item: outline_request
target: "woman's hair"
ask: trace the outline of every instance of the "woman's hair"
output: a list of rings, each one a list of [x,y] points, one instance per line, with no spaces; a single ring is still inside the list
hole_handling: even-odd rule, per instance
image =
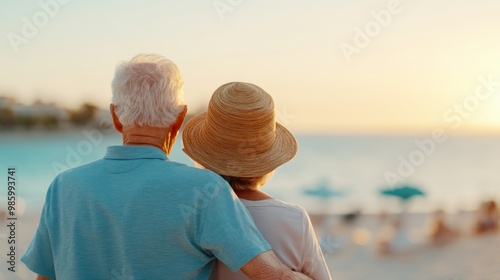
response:
[[[183,96],[183,80],[177,66],[170,60],[160,55],[144,54],[139,54],[130,61],[123,62],[117,66],[112,84],[112,101],[116,108],[115,112],[120,121],[124,126],[135,125],[141,126],[164,127],[171,125],[182,111],[184,103]]]
[[[237,177],[221,175],[220,176],[227,181],[234,191],[255,190],[260,186],[264,185],[265,183],[274,172],[272,172],[262,176],[254,177]]]

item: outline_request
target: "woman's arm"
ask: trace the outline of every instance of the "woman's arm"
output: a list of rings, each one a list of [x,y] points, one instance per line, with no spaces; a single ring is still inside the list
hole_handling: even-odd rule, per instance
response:
[[[303,222],[304,234],[303,238],[304,242],[303,253],[303,265],[300,271],[314,279],[321,280],[331,280],[330,273],[323,254],[315,233],[315,232],[307,212],[303,211]]]

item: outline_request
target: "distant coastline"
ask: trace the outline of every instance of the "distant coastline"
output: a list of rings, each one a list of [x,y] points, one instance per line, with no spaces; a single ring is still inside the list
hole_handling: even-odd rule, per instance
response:
[[[72,109],[64,108],[50,102],[37,101],[30,105],[21,104],[14,98],[10,97],[0,96],[0,131],[9,131],[13,132],[24,131],[34,131],[38,132],[45,131],[68,131],[86,128],[105,130],[109,129],[112,125],[111,115],[108,109],[102,109],[93,104],[88,102],[84,103],[76,109]],[[198,112],[187,114],[186,121],[188,120]]]

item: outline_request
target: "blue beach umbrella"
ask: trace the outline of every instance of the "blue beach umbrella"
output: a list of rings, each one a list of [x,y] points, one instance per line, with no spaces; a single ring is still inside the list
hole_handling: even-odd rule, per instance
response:
[[[332,189],[329,185],[326,180],[324,180],[319,183],[313,188],[306,189],[303,191],[306,195],[319,197],[322,198],[329,198],[337,196],[342,196],[344,192],[337,191]]]
[[[321,225],[320,231],[321,233],[318,240],[321,248],[326,256],[331,255],[341,246],[341,243],[330,235],[329,230],[331,226],[331,221],[327,215],[323,213],[322,217],[323,221],[319,224]],[[318,198],[322,201],[321,205],[333,197],[341,196],[345,194],[344,193],[333,189],[329,184],[327,179],[323,179],[316,184],[313,188],[307,188],[303,190],[304,195],[313,196]],[[324,206],[329,206],[328,204],[324,204]]]
[[[403,201],[407,201],[416,196],[425,196],[425,192],[423,192],[420,188],[408,185],[404,185],[399,187],[393,188],[389,188],[380,190],[381,195],[397,197]]]

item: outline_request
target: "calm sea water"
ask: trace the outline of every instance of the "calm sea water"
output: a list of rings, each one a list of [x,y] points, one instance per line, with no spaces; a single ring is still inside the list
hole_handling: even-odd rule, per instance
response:
[[[400,205],[398,199],[379,196],[378,190],[388,185],[385,174],[390,173],[404,177],[404,182],[421,187],[428,194],[423,198],[417,198],[411,201],[410,211],[435,211],[438,207],[451,211],[475,209],[481,199],[500,198],[500,137],[454,136],[441,144],[437,144],[432,154],[426,156],[422,150],[419,154],[415,140],[426,138],[415,136],[325,136],[299,135],[298,139],[300,147],[299,153],[294,160],[279,168],[274,176],[263,189],[272,195],[289,202],[299,204],[312,213],[322,212],[339,213],[360,209],[366,212],[397,211]],[[0,137],[0,185],[5,185],[8,166],[16,166],[18,182],[17,189],[26,211],[40,211],[47,188],[56,174],[62,170],[101,158],[104,154],[108,145],[121,145],[121,136],[113,132],[105,132],[102,138],[88,130],[82,131],[47,133],[43,132],[28,132],[2,133]],[[322,186],[342,192],[342,195],[327,198],[305,195],[304,190],[315,189]],[[181,142],[179,138],[169,159],[192,165],[192,163],[181,150]],[[5,206],[7,192],[0,190],[0,198]],[[409,161],[412,154],[414,164],[410,168],[402,162]],[[402,168],[403,173],[398,172],[398,168]]]

